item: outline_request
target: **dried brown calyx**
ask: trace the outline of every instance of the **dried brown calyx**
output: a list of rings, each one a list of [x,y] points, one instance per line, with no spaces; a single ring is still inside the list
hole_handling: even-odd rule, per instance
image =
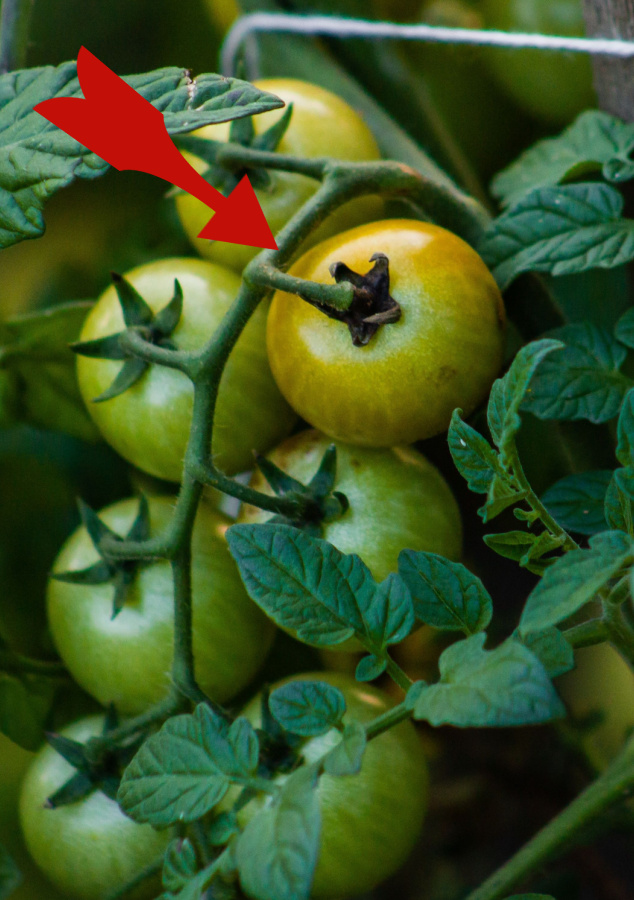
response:
[[[342,262],[336,262],[330,268],[330,273],[337,283],[347,282],[353,285],[354,295],[352,302],[347,310],[337,310],[331,307],[320,306],[321,310],[329,316],[345,323],[348,327],[354,346],[365,346],[382,325],[393,323],[399,320],[401,315],[401,307],[389,292],[389,261],[386,255],[380,252],[374,254],[369,261],[375,264],[366,274],[362,275],[355,272]]]

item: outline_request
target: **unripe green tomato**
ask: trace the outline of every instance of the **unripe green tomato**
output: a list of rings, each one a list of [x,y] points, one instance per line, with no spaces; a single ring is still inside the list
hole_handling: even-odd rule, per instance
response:
[[[22,782],[35,754],[17,745],[4,735],[0,733],[0,845],[6,849],[20,870],[22,882],[10,896],[14,900],[66,900],[43,875],[33,862],[25,846],[19,823],[18,804]]]
[[[163,855],[170,838],[170,831],[157,832],[150,825],[139,825],[125,815],[114,801],[98,790],[74,803],[51,809],[45,806],[46,800],[76,773],[75,769],[49,745],[38,752],[25,776],[20,795],[20,818],[24,837],[30,853],[39,867],[68,900],[105,900]],[[95,716],[74,723],[61,733],[65,736],[80,743],[102,733],[103,717]],[[131,896],[134,900],[155,897],[160,889],[155,879],[150,879]]]
[[[557,687],[571,713],[580,719],[597,714],[602,718],[582,738],[583,746],[592,764],[599,770],[603,770],[617,754],[634,728],[634,673],[614,648],[606,643],[575,650],[576,668],[558,679]]]
[[[109,387],[123,365],[120,361],[78,356],[77,369],[80,390],[89,412],[104,438],[120,455],[143,471],[169,481],[181,481],[183,460],[190,432],[193,397],[193,386],[185,373],[153,364],[133,386],[114,398],[96,404],[93,400]],[[255,311],[231,353],[221,380],[216,411],[212,452],[216,465],[230,474],[249,468],[252,462],[254,449],[263,452],[288,434],[295,417],[277,388],[271,374],[264,345],[266,309],[264,304]],[[215,332],[239,290],[240,280],[235,273],[216,264],[196,259],[176,258],[155,261],[136,268],[125,275],[155,313],[163,308],[173,296],[175,278],[183,289],[183,312],[172,336],[179,350],[200,349]],[[121,308],[114,286],[110,286],[101,296],[87,317],[80,337],[80,341],[91,341],[120,331],[125,328]]]
[[[347,897],[370,891],[400,868],[416,845],[427,807],[427,767],[420,740],[412,724],[406,721],[368,742],[360,773],[350,776],[322,775],[317,788],[322,819],[321,846],[311,896],[315,898]],[[273,686],[272,690],[290,681],[306,679],[325,682],[338,688],[344,693],[347,709],[343,722],[355,720],[365,724],[396,705],[384,692],[339,673],[318,672],[294,676]],[[308,739],[301,750],[306,762],[315,762],[340,741],[340,731],[331,728],[326,734]],[[241,713],[256,727],[261,726],[261,700],[258,694]],[[239,812],[239,821],[244,826],[269,800],[258,797]],[[224,801],[225,806],[236,798],[233,791]],[[286,776],[280,775],[277,782],[282,782]]]
[[[77,682],[103,705],[114,703],[120,713],[134,715],[162,699],[169,691],[174,639],[174,605],[171,566],[164,560],[139,567],[123,608],[113,619],[113,584],[74,584],[50,579],[47,596],[50,628],[58,653]],[[274,626],[246,594],[224,536],[230,520],[204,503],[200,505],[192,537],[192,595],[195,674],[201,688],[217,702],[226,702],[250,682],[266,657],[274,636]],[[80,527],[65,543],[53,567],[54,572],[80,571],[100,559],[84,527]],[[98,514],[111,529],[123,536],[128,532],[138,512],[138,500],[126,498]],[[174,513],[174,498],[156,496],[149,499],[151,535],[165,532]]]
[[[256,86],[278,96],[293,107],[291,122],[277,148],[278,153],[308,158],[329,156],[350,161],[372,161],[380,158],[379,148],[369,128],[351,106],[328,90],[301,80],[280,78],[255,81]],[[209,219],[209,208],[190,194],[179,194],[175,200],[178,214],[191,242],[202,256],[240,271],[260,251],[256,248],[196,238]],[[303,175],[271,170],[269,188],[255,190],[272,232],[276,234],[317,190],[319,182]],[[303,247],[308,247],[329,236],[382,215],[383,204],[378,197],[368,196],[350,201],[342,206],[314,232]],[[230,122],[201,127],[193,135],[224,142],[229,138]],[[262,134],[284,114],[283,108],[254,116],[253,123],[256,134]],[[207,165],[199,158],[187,153],[186,158],[201,173]]]
[[[596,98],[592,86],[592,69],[589,54],[517,49],[486,50],[488,65],[500,84],[520,106],[533,115],[553,125],[564,125],[587,107],[596,105]],[[541,33],[560,36],[583,36],[585,32],[582,0],[482,0],[481,8],[486,28],[514,32]]]
[[[459,509],[450,488],[437,469],[413,448],[371,449],[337,443],[337,470],[334,490],[344,493],[351,506],[341,517],[323,525],[323,537],[344,553],[356,553],[367,564],[376,580],[381,581],[397,569],[399,552],[404,549],[423,550],[458,559],[461,553],[462,528]],[[289,438],[268,455],[269,459],[291,476],[306,484],[314,474],[326,450],[333,441],[313,429]],[[242,505],[237,521],[252,523],[263,522],[272,517],[270,513],[252,506]],[[273,493],[261,473],[256,471],[251,480],[251,487],[269,494]]]
[[[315,282],[334,284],[329,267],[341,261],[356,273],[367,274],[374,254],[384,254],[389,260],[389,294],[402,307],[399,321],[381,325],[365,346],[355,346],[345,323],[329,317],[296,295],[277,291],[272,301],[267,322],[267,345],[272,372],[285,398],[307,422],[338,441],[362,446],[390,447],[428,438],[447,429],[454,409],[459,406],[466,415],[484,400],[502,364],[506,316],[500,291],[482,259],[468,244],[446,229],[428,223],[406,219],[392,219],[364,225],[324,241],[303,255],[289,270],[292,275]]]

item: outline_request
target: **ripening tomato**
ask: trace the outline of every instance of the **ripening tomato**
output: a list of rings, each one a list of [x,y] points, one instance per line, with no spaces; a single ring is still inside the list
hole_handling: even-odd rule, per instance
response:
[[[427,767],[420,741],[412,724],[406,721],[368,742],[361,770],[357,775],[343,776],[322,775],[317,788],[322,819],[321,846],[311,896],[315,898],[345,897],[370,891],[400,868],[416,844],[427,807]],[[325,682],[340,689],[344,694],[347,710],[343,722],[355,720],[365,724],[395,705],[384,692],[339,673],[319,672],[294,676],[273,686],[271,690],[293,680],[306,679]],[[315,762],[339,742],[341,735],[337,729],[332,729],[325,734],[308,739],[300,750],[307,763]],[[239,811],[238,818],[243,827],[270,800],[259,797]],[[258,694],[241,713],[256,727],[261,726],[261,699]],[[225,806],[236,799],[235,789],[222,801]],[[283,781],[286,776],[280,775],[277,780]]]
[[[180,481],[184,455],[190,431],[193,394],[192,384],[184,373],[156,365],[151,366],[137,382],[120,395],[102,402],[93,401],[109,387],[123,365],[120,361],[78,356],[77,367],[80,390],[90,413],[106,441],[124,458],[145,472],[170,481]],[[276,386],[271,374],[264,346],[266,309],[261,305],[247,324],[230,356],[220,384],[212,448],[215,464],[230,474],[250,468],[253,450],[265,451],[288,433],[295,418]],[[241,280],[230,270],[203,260],[178,258],[158,260],[138,267],[125,276],[155,313],[163,308],[173,296],[175,278],[183,289],[183,313],[172,335],[175,343],[180,350],[199,349],[212,336],[235,297]],[[122,312],[115,288],[111,286],[101,296],[85,321],[80,340],[91,341],[120,331],[124,326]]]
[[[50,746],[44,746],[35,757],[25,776],[20,795],[20,819],[25,840],[30,853],[39,867],[68,900],[101,900],[113,894],[163,855],[171,835],[169,831],[158,832],[148,825],[139,825],[125,815],[116,802],[97,790],[74,803],[51,809],[45,805],[47,799],[75,774],[76,770]],[[81,743],[102,733],[103,717],[97,716],[80,720],[63,731],[64,736]],[[136,899],[156,897],[160,889],[154,879],[150,879],[132,895]]]
[[[300,80],[279,78],[254,81],[257,87],[278,96],[293,107],[291,122],[277,148],[279,153],[308,158],[329,156],[345,160],[368,161],[379,159],[380,153],[372,133],[357,113],[344,101],[326,89]],[[277,233],[318,188],[318,182],[303,175],[271,170],[269,187],[255,190],[272,232]],[[209,220],[209,208],[190,194],[179,194],[175,200],[178,214],[191,241],[201,255],[239,271],[260,251],[256,248],[198,239],[197,235]],[[359,224],[379,217],[382,213],[382,204],[379,198],[370,196],[356,199],[345,204],[315,231],[305,246],[309,246],[326,237]],[[230,123],[221,123],[200,128],[192,135],[225,142],[229,137]],[[256,134],[262,134],[283,115],[284,109],[267,112],[253,117],[253,123]],[[186,152],[185,157],[199,172],[205,172],[206,164],[200,159]]]
[[[359,274],[368,273],[371,258],[380,253],[389,261],[389,295],[401,306],[399,321],[382,324],[365,345],[356,346],[346,324],[330,317],[293,294],[276,292],[268,315],[267,344],[271,368],[281,391],[293,407],[307,422],[338,441],[367,446],[389,447],[428,438],[448,428],[453,409],[460,407],[467,415],[484,400],[502,363],[506,315],[499,289],[483,261],[469,245],[444,228],[415,220],[397,219],[371,223],[336,236],[307,251],[290,269],[291,275],[317,282],[334,283],[329,268],[340,261]]]
[[[412,448],[377,449],[355,447],[339,443],[337,447],[337,471],[334,490],[344,493],[351,506],[340,518],[323,524],[323,537],[344,553],[355,553],[362,558],[378,581],[382,581],[391,571],[396,571],[399,552],[404,548],[439,553],[455,560],[460,557],[462,532],[459,509],[448,485],[436,468]],[[315,473],[326,450],[331,443],[330,439],[316,431],[306,431],[287,439],[267,457],[280,468],[303,483],[307,483]],[[252,506],[242,505],[237,521],[252,523],[267,521],[271,514]],[[256,471],[251,481],[251,486],[266,493],[273,493],[262,474]]]
[[[172,575],[169,563],[162,561],[140,566],[120,612],[113,618],[113,584],[76,584],[50,579],[47,597],[50,628],[58,653],[77,682],[104,705],[113,703],[122,714],[137,714],[160,700],[169,690],[174,638],[174,609]],[[230,699],[251,681],[268,652],[275,632],[271,622],[247,596],[223,535],[231,521],[204,503],[200,505],[193,533],[192,562],[193,644],[196,676],[202,689],[220,703]],[[67,540],[54,565],[54,573],[82,570],[100,559],[83,525]],[[137,499],[125,499],[103,510],[100,517],[112,530],[124,537],[139,512]],[[150,534],[159,534],[167,528],[173,513],[174,498],[156,496],[149,499]]]

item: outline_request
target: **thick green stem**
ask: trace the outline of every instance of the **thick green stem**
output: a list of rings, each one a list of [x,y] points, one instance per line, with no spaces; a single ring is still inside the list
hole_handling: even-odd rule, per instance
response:
[[[503,900],[535,871],[540,869],[548,862],[558,857],[581,839],[585,827],[597,819],[614,804],[625,799],[634,788],[634,743],[630,742],[605,772],[554,819],[539,832],[514,856],[483,884],[467,896],[466,900]]]
[[[609,640],[633,670],[634,668],[634,633],[625,617],[621,604],[613,603],[608,600],[603,600],[603,620],[609,633]]]
[[[368,740],[375,738],[381,734],[411,717],[411,710],[402,703],[387,712],[377,717],[367,725],[365,726],[366,736]]]
[[[25,67],[27,55],[29,30],[34,0],[2,0],[0,11],[0,75]]]
[[[407,692],[411,686],[413,682],[392,658],[388,657],[387,667],[386,671],[397,685],[404,691]]]
[[[354,296],[354,289],[350,283],[344,282],[337,284],[322,284],[295,277],[283,272],[270,264],[262,263],[258,268],[256,276],[258,283],[269,288],[296,294],[311,303],[322,306],[330,306],[338,310],[348,310]]]
[[[158,346],[145,340],[142,335],[132,329],[128,329],[121,334],[120,341],[121,346],[135,356],[149,363],[178,370],[188,374],[194,354],[190,352],[177,351]]]
[[[609,631],[607,626],[602,618],[593,618],[593,619],[580,623],[565,630],[562,633],[570,645],[575,649],[592,646],[609,640]]]
[[[199,481],[239,500],[243,503],[249,504],[278,515],[282,515],[292,518],[301,517],[303,506],[297,499],[290,497],[279,497],[258,491],[231,478],[212,466],[190,464],[189,469],[190,474]]]
[[[218,164],[233,168],[261,167],[271,170],[278,170],[303,175],[319,181],[323,178],[326,167],[331,161],[327,158],[303,158],[255,149],[231,142],[219,143],[218,147],[214,154],[215,160]]]

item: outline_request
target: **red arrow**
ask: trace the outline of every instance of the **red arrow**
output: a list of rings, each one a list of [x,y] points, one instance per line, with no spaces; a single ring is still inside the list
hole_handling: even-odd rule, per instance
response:
[[[248,177],[244,176],[228,197],[224,196],[204,179],[183,157],[172,141],[166,129],[162,113],[85,48],[81,47],[78,56],[77,71],[84,98],[55,98],[39,103],[33,109],[117,169],[141,171],[161,178],[195,196],[216,212],[200,233],[199,237],[262,248],[278,249]]]

